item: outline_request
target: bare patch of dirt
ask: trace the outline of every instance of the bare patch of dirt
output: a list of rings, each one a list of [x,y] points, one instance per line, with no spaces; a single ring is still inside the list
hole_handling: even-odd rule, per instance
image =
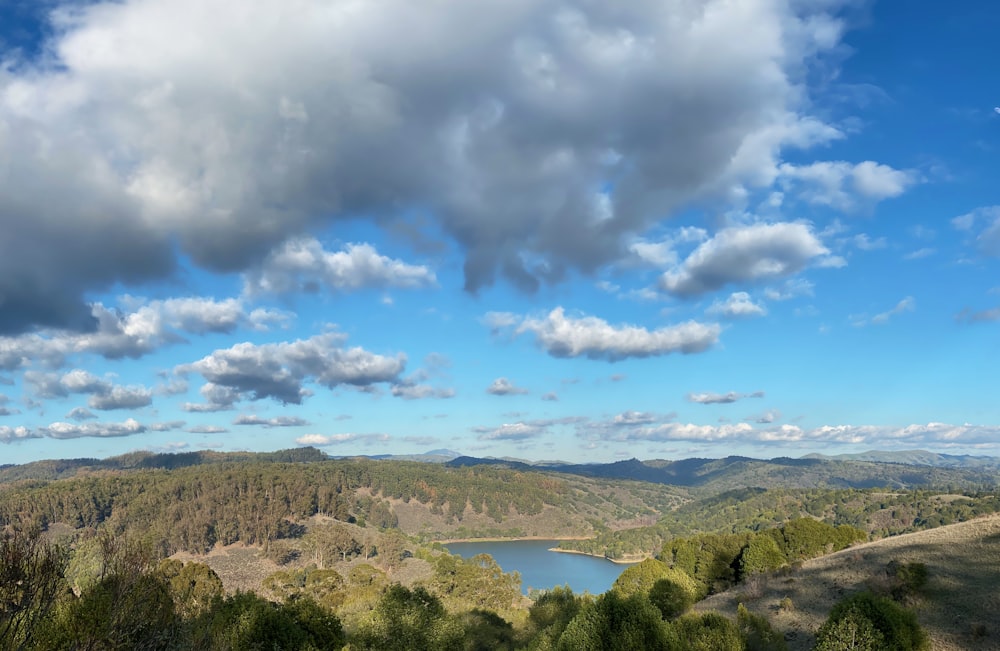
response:
[[[251,591],[260,592],[263,579],[279,569],[278,565],[264,556],[261,549],[239,543],[223,547],[218,546],[205,555],[196,555],[180,552],[171,557],[186,562],[194,561],[207,564],[220,578],[227,593],[231,594],[240,591]]]

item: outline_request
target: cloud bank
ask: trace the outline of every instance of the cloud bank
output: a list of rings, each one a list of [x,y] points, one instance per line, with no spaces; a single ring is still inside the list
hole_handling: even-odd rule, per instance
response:
[[[322,252],[305,234],[309,229],[363,216],[388,227],[406,221],[417,206],[464,252],[465,288],[475,291],[501,277],[526,291],[560,279],[570,268],[589,272],[623,255],[626,239],[683,204],[702,197],[729,196],[769,184],[779,175],[781,149],[826,142],[842,134],[809,113],[804,71],[812,61],[837,50],[843,29],[836,3],[632,2],[622,7],[575,1],[444,0],[436,3],[261,0],[250,13],[239,0],[130,0],[65,5],[54,10],[44,57],[24,58],[0,69],[0,158],[7,170],[0,185],[0,333],[18,334],[40,327],[94,331],[100,324],[85,300],[87,293],[169,277],[179,269],[179,256],[211,271],[250,271],[250,288],[274,290],[317,283],[332,287],[426,285],[434,279],[428,270],[357,247],[337,253]],[[864,162],[850,170],[851,183],[862,194],[891,197],[904,182],[895,171]],[[704,285],[682,275],[670,291],[696,293]],[[616,183],[610,196],[602,189],[611,177]]]

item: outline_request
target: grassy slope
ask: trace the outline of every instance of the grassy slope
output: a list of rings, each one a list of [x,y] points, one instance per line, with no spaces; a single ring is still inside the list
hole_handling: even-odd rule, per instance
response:
[[[762,579],[755,590],[743,585],[701,601],[695,608],[700,611],[715,610],[734,617],[740,600],[752,611],[765,615],[775,627],[789,633],[789,651],[804,651],[813,647],[815,630],[822,624],[833,605],[844,596],[864,589],[869,582],[876,581],[890,561],[926,563],[929,573],[929,581],[922,598],[913,607],[920,623],[930,635],[935,651],[974,651],[1000,648],[1000,554],[1000,513],[966,522],[884,539],[806,562],[801,568],[786,575],[773,575]],[[777,604],[785,597],[792,599],[793,611],[780,611]]]

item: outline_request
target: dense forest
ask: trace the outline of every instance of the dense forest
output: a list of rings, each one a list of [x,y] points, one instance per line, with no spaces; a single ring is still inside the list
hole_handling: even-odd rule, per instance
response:
[[[130,455],[102,461],[52,462],[5,468],[0,490],[0,649],[122,648],[289,649],[608,649],[782,649],[783,637],[758,616],[743,609],[734,620],[688,611],[700,598],[866,540],[973,518],[1000,510],[1000,499],[962,474],[950,476],[948,485],[912,490],[893,488],[749,488],[722,490],[733,482],[732,463],[720,483],[690,487],[479,463],[441,464],[364,459],[329,459],[312,449],[265,454]],[[451,555],[433,539],[524,532],[549,536],[569,530],[588,539],[563,541],[564,547],[601,556],[646,558],[623,571],[613,589],[604,595],[573,594],[566,587],[522,597],[519,576],[505,573],[488,555],[466,560]],[[817,648],[925,648],[926,641],[896,594],[872,595],[833,612]],[[238,587],[210,566],[208,552],[235,545],[275,569]],[[901,566],[897,584],[917,583],[920,568]],[[837,639],[871,639],[876,646],[839,647]],[[910,641],[894,646],[881,646],[902,636]]]

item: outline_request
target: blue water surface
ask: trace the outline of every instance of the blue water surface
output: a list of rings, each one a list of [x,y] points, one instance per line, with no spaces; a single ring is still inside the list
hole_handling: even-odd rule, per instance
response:
[[[491,555],[506,573],[516,571],[521,574],[523,592],[527,594],[529,589],[549,589],[553,587],[567,585],[576,593],[600,594],[608,590],[627,565],[613,563],[605,559],[584,555],[553,552],[548,550],[558,545],[558,540],[527,540],[521,541],[450,543],[445,546],[452,553],[468,558],[483,553]]]

